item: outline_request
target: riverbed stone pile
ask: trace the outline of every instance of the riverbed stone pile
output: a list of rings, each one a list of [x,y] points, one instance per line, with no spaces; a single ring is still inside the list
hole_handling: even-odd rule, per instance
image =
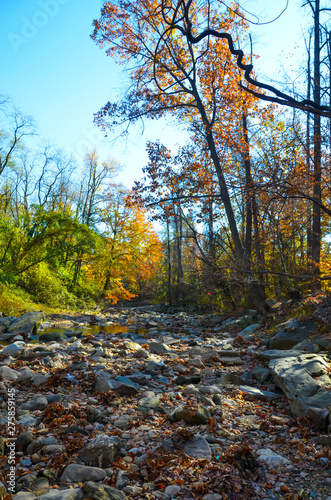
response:
[[[320,336],[316,323],[279,325],[278,341],[271,341],[254,311],[232,318],[214,315],[165,312],[153,306],[74,315],[55,315],[48,318],[42,313],[29,313],[18,318],[0,318],[0,396],[1,400],[0,431],[1,488],[15,500],[50,499],[67,500],[90,499],[200,499],[204,500],[234,498],[312,498],[330,500],[331,482],[331,385],[330,372],[331,342]],[[16,458],[14,490],[9,482],[9,447],[14,437]],[[9,399],[15,403],[15,435],[9,434],[11,426]],[[105,333],[112,324],[115,332]],[[297,341],[287,343],[286,335]]]

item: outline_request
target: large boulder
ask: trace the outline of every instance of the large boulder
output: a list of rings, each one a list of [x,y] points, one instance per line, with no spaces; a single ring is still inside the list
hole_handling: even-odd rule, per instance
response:
[[[24,332],[32,334],[36,333],[37,329],[40,325],[42,321],[46,319],[45,313],[41,312],[29,312],[18,318],[12,318],[7,328],[8,332]]]
[[[297,356],[292,356],[270,360],[269,367],[275,383],[284,392],[288,399],[292,413],[297,416],[303,416],[309,407],[325,408],[326,406],[331,405],[331,392],[327,389],[331,384],[331,379],[327,376],[328,368],[328,363],[323,357],[313,354],[305,354]]]
[[[283,324],[283,329],[278,332],[274,337],[270,339],[268,348],[280,350],[285,349],[290,349],[294,346],[306,339],[311,337],[317,330],[317,324],[311,321],[306,321],[290,320]]]
[[[6,317],[0,318],[0,334],[6,331],[10,323],[13,319],[12,317],[8,316]]]

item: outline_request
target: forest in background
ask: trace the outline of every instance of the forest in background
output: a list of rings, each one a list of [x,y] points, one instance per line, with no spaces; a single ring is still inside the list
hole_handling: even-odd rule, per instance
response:
[[[173,153],[160,140],[146,144],[149,160],[142,177],[130,191],[113,182],[118,166],[114,160],[99,161],[96,150],[87,151],[83,165],[77,165],[59,150],[46,144],[31,152],[24,145],[25,138],[35,132],[33,121],[15,109],[5,97],[1,102],[2,124],[0,134],[0,285],[1,289],[0,310],[10,304],[13,313],[23,300],[21,293],[26,293],[35,302],[56,307],[82,307],[87,304],[124,302],[133,298],[208,309],[250,307],[266,312],[265,299],[281,300],[330,289],[330,175],[331,35],[328,9],[321,6],[319,0],[309,0],[306,7],[311,13],[311,28],[306,35],[306,61],[302,61],[292,99],[269,98],[268,89],[257,90],[253,83],[243,85],[243,72],[229,49],[229,39],[216,34],[230,34],[235,47],[246,47],[250,53],[249,25],[237,5],[226,8],[218,2],[152,2],[142,0],[133,3],[117,1],[105,4],[99,20],[94,21],[93,40],[102,47],[106,45],[108,55],[129,68],[131,86],[120,102],[108,103],[96,114],[95,121],[103,130],[128,133],[128,127],[145,117],[155,119],[165,116],[190,135],[190,140]],[[287,81],[283,88],[293,88],[293,82]]]

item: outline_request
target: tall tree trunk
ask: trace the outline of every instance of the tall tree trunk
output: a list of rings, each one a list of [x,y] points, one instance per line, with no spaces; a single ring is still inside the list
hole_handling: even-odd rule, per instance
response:
[[[223,170],[219,159],[211,125],[208,120],[203,104],[197,91],[195,95],[197,106],[205,128],[207,145],[217,174],[220,190],[221,197],[225,210],[234,246],[239,269],[243,276],[245,288],[246,301],[249,303],[261,313],[264,314],[271,309],[266,302],[262,289],[256,281],[252,280],[250,275],[247,271],[247,261],[244,248],[240,237],[236,220]]]
[[[242,118],[243,133],[245,150],[244,151],[245,182],[245,190],[246,220],[245,243],[245,255],[249,264],[249,268],[252,258],[252,200],[253,184],[251,170],[250,151],[248,138],[247,119],[246,113],[244,111]]]
[[[312,204],[311,200],[307,200],[307,267],[307,271],[309,275],[312,271]],[[311,118],[310,113],[307,113],[306,124],[306,171],[308,188],[310,191],[311,181],[311,154],[310,147],[311,149],[310,132],[311,134],[310,125],[310,120]],[[311,61],[311,34],[309,40],[309,44],[307,49],[308,53],[307,68],[307,100],[311,100],[311,67],[310,69]]]
[[[171,252],[170,231],[170,224],[168,218],[167,220],[167,256],[168,264],[167,285],[167,289],[168,301],[169,305],[172,305],[172,295],[171,278],[172,274],[171,257]]]
[[[313,195],[315,200],[313,204],[312,237],[312,272],[314,276],[312,283],[312,290],[317,291],[322,287],[319,279],[320,273],[321,239],[321,209],[319,203],[321,200],[321,118],[318,114],[314,114],[314,156],[313,179]],[[321,100],[320,75],[320,26],[319,22],[320,12],[320,0],[315,0],[314,19],[314,101],[319,105]]]

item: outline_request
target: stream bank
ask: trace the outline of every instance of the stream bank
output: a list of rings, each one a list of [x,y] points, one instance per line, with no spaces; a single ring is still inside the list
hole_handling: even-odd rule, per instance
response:
[[[103,314],[91,312],[81,315],[55,315],[45,318],[41,312],[34,322],[32,312],[23,328],[24,318],[0,319],[1,336],[10,334],[0,352],[1,435],[3,486],[10,494],[10,437],[8,431],[10,400],[15,402],[15,434],[16,470],[14,499],[82,499],[87,498],[193,499],[214,500],[244,498],[304,498],[329,499],[331,487],[330,418],[330,368],[331,344],[327,334],[321,335],[317,321],[282,322],[279,315],[279,332],[271,338],[266,325],[252,311],[234,318],[208,314],[168,313],[154,307],[112,309]],[[37,342],[44,333],[58,333],[60,337],[44,340]]]

